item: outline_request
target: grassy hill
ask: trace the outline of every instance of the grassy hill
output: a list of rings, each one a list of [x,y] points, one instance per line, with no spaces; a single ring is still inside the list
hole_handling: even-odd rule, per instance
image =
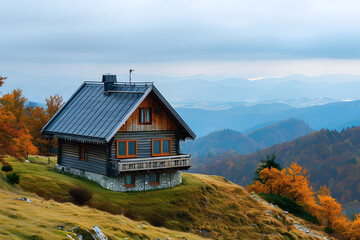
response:
[[[66,231],[79,225],[81,226],[82,230],[86,231],[85,228],[90,230],[94,225],[98,225],[107,236],[112,239],[152,239],[159,238],[164,239],[168,238],[175,239],[181,239],[182,236],[188,239],[203,239],[202,237],[195,235],[152,226],[145,222],[139,222],[133,221],[121,215],[115,215],[85,207],[80,207],[70,203],[59,203],[52,200],[47,201],[32,194],[22,192],[16,188],[4,190],[4,182],[1,182],[0,197],[0,239],[31,239],[35,240],[46,239],[71,239],[65,235],[68,234],[75,238],[74,234],[64,231],[58,229],[57,226],[64,224]],[[16,200],[16,198],[26,196],[31,199],[32,203]]]
[[[45,165],[46,159],[33,157],[30,164],[10,158],[6,159],[21,176],[21,182],[17,188],[5,182],[4,172],[0,174],[0,237],[5,235],[7,239],[29,239],[32,235],[34,239],[67,239],[64,232],[56,229],[57,224],[65,223],[67,229],[79,225],[88,228],[97,224],[109,236],[113,239],[119,239],[126,237],[133,239],[154,239],[158,237],[163,238],[178,239],[182,236],[188,239],[201,239],[201,237],[210,237],[214,239],[318,239],[299,230],[292,224],[296,223],[305,224],[303,220],[288,215],[284,215],[282,210],[255,200],[241,187],[228,181],[222,177],[183,173],[183,184],[170,189],[125,193],[109,191],[90,181],[56,172],[53,166]],[[74,186],[85,187],[93,192],[93,198],[82,207],[74,205],[67,191]],[[28,203],[13,199],[25,196],[31,198],[34,202]],[[313,232],[321,235],[322,233],[312,230]],[[149,222],[152,226],[143,221]]]

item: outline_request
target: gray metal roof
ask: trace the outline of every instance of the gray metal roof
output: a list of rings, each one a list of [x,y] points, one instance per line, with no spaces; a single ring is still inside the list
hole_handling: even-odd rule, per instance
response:
[[[100,143],[109,142],[121,127],[137,108],[150,92],[154,92],[174,116],[179,123],[186,130],[188,137],[194,138],[197,137],[171,106],[155,87],[152,83],[134,83],[130,85],[129,83],[116,83],[114,88],[106,94],[104,91],[104,84],[95,82],[84,82],[80,87],[70,98],[66,103],[43,128],[42,132],[48,136],[53,136],[70,140],[74,140],[86,142],[95,142]]]

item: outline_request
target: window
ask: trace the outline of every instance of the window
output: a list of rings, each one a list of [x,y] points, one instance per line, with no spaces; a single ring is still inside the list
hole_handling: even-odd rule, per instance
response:
[[[130,188],[135,187],[135,175],[125,175],[125,181],[124,185],[126,188]]]
[[[170,155],[171,153],[171,139],[153,139],[152,142],[152,156],[157,156]]]
[[[149,178],[149,185],[159,185],[159,174],[157,173],[150,173]]]
[[[117,158],[123,158],[136,157],[137,155],[137,141],[135,140],[118,140],[116,141],[117,145]]]
[[[81,145],[83,144],[79,145],[79,160],[84,161],[88,161],[88,153],[86,148],[85,145]]]
[[[142,124],[151,124],[152,119],[151,116],[151,108],[139,108],[139,123]]]

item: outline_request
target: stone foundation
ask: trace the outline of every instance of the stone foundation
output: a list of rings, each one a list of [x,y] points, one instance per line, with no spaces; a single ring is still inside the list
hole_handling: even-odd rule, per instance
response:
[[[123,192],[128,191],[139,191],[159,189],[173,187],[178,185],[182,183],[181,171],[167,172],[159,173],[159,185],[154,186],[149,184],[149,173],[137,173],[135,176],[135,186],[131,188],[126,188],[124,185],[125,173],[115,177],[110,177],[103,175],[73,168],[66,166],[60,165],[56,165],[56,169],[61,172],[63,172],[71,174],[89,179],[98,183],[103,187],[110,190]]]

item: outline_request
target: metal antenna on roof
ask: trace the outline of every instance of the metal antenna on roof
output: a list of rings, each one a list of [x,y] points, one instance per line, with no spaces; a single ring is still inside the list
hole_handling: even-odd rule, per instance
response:
[[[131,73],[136,70],[132,69],[130,69],[129,72],[129,76],[130,86],[131,84]]]

